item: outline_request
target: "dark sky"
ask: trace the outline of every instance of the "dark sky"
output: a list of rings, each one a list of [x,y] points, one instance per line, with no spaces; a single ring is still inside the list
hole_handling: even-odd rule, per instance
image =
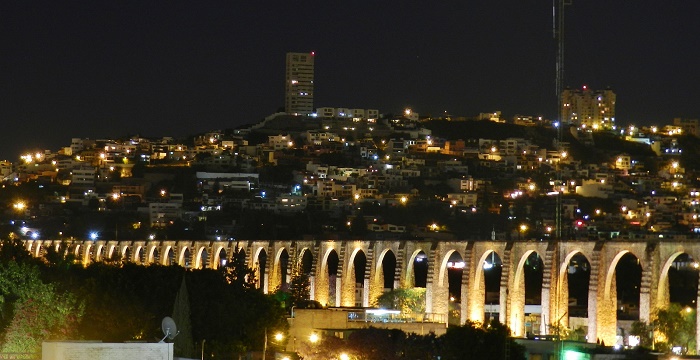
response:
[[[284,55],[290,51],[316,51],[315,106],[375,108],[383,113],[399,111],[407,105],[422,114],[472,115],[500,109],[508,118],[517,113],[553,116],[557,108],[554,93],[555,42],[552,38],[551,0],[409,1],[169,1],[47,1],[9,0],[0,2],[0,159],[16,160],[20,151],[69,145],[71,137],[116,137],[138,133],[145,136],[180,136],[256,122],[283,105]],[[566,84],[575,87],[586,84],[595,89],[609,86],[617,92],[617,118],[619,123],[660,123],[678,116],[700,118],[700,23],[700,0],[575,0],[567,7]]]

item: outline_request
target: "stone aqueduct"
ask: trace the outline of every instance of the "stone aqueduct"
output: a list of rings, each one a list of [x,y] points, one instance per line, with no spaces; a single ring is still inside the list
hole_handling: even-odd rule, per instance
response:
[[[546,324],[559,321],[568,326],[568,267],[570,259],[577,254],[585,256],[591,266],[588,294],[588,341],[601,340],[613,345],[616,339],[617,311],[615,268],[622,256],[629,253],[636,257],[642,269],[641,288],[639,304],[640,320],[648,321],[654,308],[662,308],[670,304],[668,273],[676,257],[684,253],[695,259],[700,259],[700,241],[652,238],[643,240],[575,241],[542,242],[536,241],[429,241],[397,240],[376,241],[352,240],[241,241],[235,242],[209,241],[88,241],[26,240],[25,245],[33,256],[40,258],[50,246],[72,252],[84,265],[116,256],[128,261],[141,264],[177,264],[192,268],[218,268],[237,246],[245,252],[248,266],[258,267],[259,259],[264,259],[264,273],[259,285],[267,292],[288,281],[294,261],[311,256],[311,298],[323,304],[355,306],[355,259],[361,252],[365,257],[362,306],[370,306],[384,288],[384,258],[391,252],[395,258],[393,288],[406,288],[415,286],[414,263],[418,254],[428,261],[426,288],[426,313],[446,316],[449,307],[448,260],[456,251],[464,261],[461,283],[461,320],[484,321],[485,297],[484,263],[494,251],[502,261],[499,320],[510,327],[514,336],[523,336],[525,332],[525,313],[524,264],[533,251],[539,255],[543,264],[541,333],[547,333]],[[335,298],[331,300],[329,258],[332,254],[339,260],[335,281]],[[700,321],[695,331],[700,341]]]

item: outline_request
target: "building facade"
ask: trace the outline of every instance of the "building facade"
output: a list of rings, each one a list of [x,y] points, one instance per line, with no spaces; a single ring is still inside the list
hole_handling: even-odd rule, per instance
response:
[[[309,53],[286,53],[286,74],[285,97],[285,112],[294,115],[308,115],[313,113],[314,75],[314,52]]]
[[[616,95],[611,89],[599,90],[591,90],[585,85],[580,89],[566,89],[562,91],[561,106],[561,119],[562,123],[595,130],[600,129],[611,129],[615,124],[615,113]]]

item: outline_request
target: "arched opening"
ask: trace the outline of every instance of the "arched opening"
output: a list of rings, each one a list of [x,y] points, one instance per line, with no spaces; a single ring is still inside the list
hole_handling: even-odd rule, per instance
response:
[[[483,301],[483,312],[471,315],[470,318],[477,321],[483,320],[484,324],[493,321],[499,321],[501,311],[500,306],[500,292],[502,268],[502,261],[499,255],[494,251],[487,251],[483,256],[476,268],[476,280],[474,285],[476,290],[477,301]],[[478,305],[482,305],[477,302],[475,309],[479,309]]]
[[[289,272],[289,263],[290,257],[288,252],[286,248],[281,250],[279,257],[278,263],[279,279],[279,286],[283,291],[287,291],[289,287],[289,278],[291,274]]]
[[[125,247],[124,248],[122,258],[123,262],[132,262],[133,260],[131,254],[132,254],[131,249],[131,248],[127,246]]]
[[[312,271],[313,261],[313,255],[312,255],[310,250],[306,249],[304,249],[302,253],[301,260],[300,259],[301,264],[300,264],[302,272],[307,275],[310,275]]]
[[[198,269],[202,269],[206,268],[208,264],[209,256],[207,249],[203,246],[199,251],[195,264],[196,268]]]
[[[182,257],[179,262],[180,265],[189,270],[192,266],[191,262],[192,260],[192,256],[189,247],[185,247],[182,251]]]
[[[561,314],[562,317],[568,318],[568,322],[561,322],[566,325],[571,329],[572,333],[578,335],[574,340],[585,341],[588,313],[588,301],[590,274],[590,264],[588,260],[582,253],[578,252],[571,257],[562,276],[566,276],[567,285],[566,290],[568,295],[559,301],[566,301],[567,314]]]
[[[523,336],[533,334],[540,334],[542,327],[541,305],[541,297],[543,266],[543,263],[537,252],[530,250],[525,252],[518,262],[514,274],[514,278],[509,283],[508,295],[510,304],[509,307],[508,324],[514,336]]]
[[[354,300],[353,305],[357,307],[362,307],[365,293],[364,281],[365,277],[365,269],[367,262],[366,256],[363,250],[358,250],[355,254],[353,259],[351,272],[348,277],[348,278],[352,279],[354,287]]]
[[[460,325],[461,319],[461,297],[462,275],[465,264],[463,258],[457,251],[453,251],[449,256],[445,265],[444,268],[447,272],[448,288],[448,323],[454,325]]]
[[[98,262],[102,261],[104,256],[104,245],[98,245],[97,250],[95,256],[95,261]]]
[[[147,263],[150,264],[156,264],[158,263],[159,255],[160,255],[158,250],[157,247],[153,246],[151,250],[151,254],[149,254]]]
[[[616,267],[613,281],[617,295],[617,316],[618,320],[628,320],[639,321],[639,311],[641,283],[642,269],[641,265],[637,257],[628,252],[619,259]]]
[[[174,252],[172,248],[170,247],[168,247],[166,251],[165,256],[163,259],[163,265],[170,266],[174,264],[175,262],[174,256]]]
[[[42,247],[40,243],[37,243],[34,252],[34,257],[40,257],[42,254]],[[30,249],[29,251],[31,251]]]
[[[255,267],[257,272],[256,275],[258,284],[258,288],[262,289],[266,289],[266,273],[267,255],[266,251],[261,248],[255,260]]]
[[[537,252],[532,252],[526,259],[523,267],[525,290],[525,305],[524,309],[525,325],[525,334],[540,334],[543,321],[550,320],[542,317],[542,289],[544,264],[542,259]]]
[[[228,261],[227,254],[225,248],[221,248],[218,253],[216,257],[217,259],[216,268],[218,268],[225,267]]]
[[[115,249],[115,245],[111,245],[109,248],[109,249],[106,254],[106,259],[113,260],[113,256],[115,255],[114,251]]]
[[[135,254],[134,261],[138,264],[144,264],[145,262],[145,256],[143,248],[140,246],[138,246]]]
[[[408,274],[413,278],[408,279],[414,287],[425,288],[427,285],[427,278],[429,262],[426,253],[420,250],[414,257],[413,261],[411,265],[412,274]]]
[[[328,280],[328,306],[338,306],[336,292],[336,291],[340,289],[336,289],[337,279],[337,275],[339,263],[339,258],[337,253],[335,250],[331,250],[328,254],[326,261],[327,272]]]
[[[665,307],[670,303],[677,303],[683,307],[696,308],[697,289],[698,279],[698,269],[700,266],[688,253],[681,253],[672,255],[662,272],[659,284],[659,298],[656,303],[660,307]]]
[[[381,264],[382,269],[381,274],[383,277],[383,291],[386,292],[390,291],[396,288],[395,278],[396,270],[396,257],[392,250],[387,251],[382,259]]]
[[[84,262],[82,263],[86,266],[89,265],[94,258],[94,245],[86,245],[86,251],[85,256],[83,260]]]

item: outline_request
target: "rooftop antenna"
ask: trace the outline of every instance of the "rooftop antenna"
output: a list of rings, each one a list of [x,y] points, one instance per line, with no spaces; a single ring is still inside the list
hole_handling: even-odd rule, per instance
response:
[[[175,321],[170,317],[165,316],[161,322],[161,326],[164,336],[158,343],[164,343],[166,338],[170,340],[174,340],[174,339],[179,333]]]

